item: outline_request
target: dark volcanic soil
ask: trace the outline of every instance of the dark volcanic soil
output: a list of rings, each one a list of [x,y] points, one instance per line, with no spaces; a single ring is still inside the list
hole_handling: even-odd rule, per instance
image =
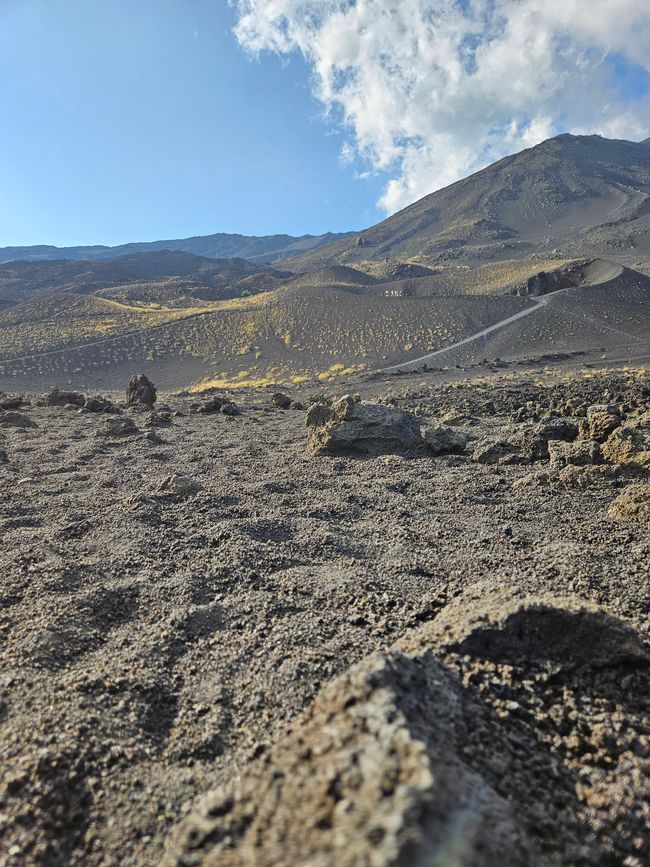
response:
[[[231,846],[210,864],[256,863],[215,834],[190,859],[186,833],[173,831],[199,795],[248,774],[250,793],[269,785],[279,765],[300,776],[281,735],[325,686],[356,663],[406,637],[425,656],[389,656],[382,666],[409,721],[407,679],[420,671],[423,707],[409,724],[413,739],[426,724],[427,712],[459,694],[449,678],[461,678],[466,691],[445,731],[455,731],[468,787],[482,779],[497,813],[507,801],[522,842],[512,863],[643,865],[649,863],[650,677],[641,660],[608,659],[582,678],[556,664],[476,663],[471,650],[455,651],[426,637],[456,598],[476,588],[556,597],[570,595],[602,607],[632,627],[640,643],[648,640],[650,538],[646,524],[611,520],[607,509],[624,486],[648,482],[641,469],[626,466],[595,488],[519,481],[547,465],[483,465],[459,456],[387,455],[363,459],[312,457],[305,452],[305,412],[274,408],[269,392],[236,395],[242,415],[188,415],[189,397],[162,396],[175,414],[169,425],[146,412],[128,411],[140,432],[126,436],[101,436],[107,416],[35,405],[19,408],[37,427],[0,426],[0,446],[9,459],[0,465],[0,761],[0,865],[149,865],[158,863],[172,831],[174,863],[196,863],[216,844]],[[465,384],[437,385],[434,376],[370,381],[364,390],[428,420],[456,412],[454,424],[473,439],[501,436],[554,406],[579,418],[591,403],[617,403],[626,414],[650,411],[649,375],[635,372],[551,379],[522,374]],[[322,854],[313,864],[415,863],[369,856],[378,834],[350,855]],[[338,701],[336,683],[316,704],[317,731]],[[160,484],[173,473],[195,481],[196,490],[163,491]],[[583,656],[590,657],[593,633],[584,633]],[[298,864],[289,847],[276,863]]]

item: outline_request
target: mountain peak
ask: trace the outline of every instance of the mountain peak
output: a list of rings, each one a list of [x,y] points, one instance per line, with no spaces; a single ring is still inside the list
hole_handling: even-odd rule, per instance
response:
[[[650,215],[645,215],[643,195],[650,195],[650,144],[608,139],[598,135],[561,134],[523,151],[509,156],[468,177],[429,195],[355,237],[312,252],[293,261],[292,268],[308,269],[326,264],[352,264],[366,260],[417,260],[428,266],[451,263],[478,264],[488,261],[517,259],[534,254],[573,257],[593,254],[590,237],[597,246],[606,235],[615,247],[628,245],[629,221],[639,218],[637,237],[643,237]]]

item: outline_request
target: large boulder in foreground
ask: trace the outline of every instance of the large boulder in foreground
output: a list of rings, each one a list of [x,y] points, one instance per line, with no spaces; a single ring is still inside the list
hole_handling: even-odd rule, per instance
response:
[[[644,700],[648,655],[641,638],[631,626],[577,597],[529,597],[486,582],[455,599],[437,618],[412,631],[385,652],[373,654],[324,687],[314,701],[271,748],[227,784],[208,793],[172,832],[162,864],[166,867],[274,867],[281,864],[327,867],[456,865],[462,867],[621,863],[621,839],[611,840],[621,824],[621,809],[643,797],[645,757],[629,752],[628,741],[639,736],[643,721],[631,733],[615,729],[602,711],[598,692],[605,682],[609,702]],[[574,751],[598,753],[601,763],[580,777],[581,797],[575,797]],[[627,748],[625,763],[604,789],[601,767],[613,765]],[[628,836],[643,833],[644,817],[626,819]],[[597,818],[601,821],[600,839],[585,840],[584,830]],[[602,803],[614,806],[611,815],[602,812]]]
[[[422,443],[419,422],[409,414],[378,404],[357,402],[351,395],[345,395],[330,405],[321,403],[313,404],[307,414],[308,451],[316,455],[377,454],[418,449]]]
[[[326,687],[301,719],[261,762],[257,763],[233,784],[210,792],[174,832],[161,866],[200,865],[204,867],[271,867],[295,865],[330,867],[457,864],[479,867],[500,863],[503,851],[508,853],[508,865],[519,867],[531,863],[525,835],[518,829],[512,806],[495,792],[456,752],[456,731],[464,728],[463,709],[452,675],[431,658],[424,665],[399,653],[372,656]],[[471,830],[465,830],[469,813]],[[462,857],[449,858],[459,850]]]
[[[150,381],[146,375],[142,373],[138,373],[131,377],[126,390],[126,404],[132,406],[139,406],[137,405],[152,407],[156,400],[157,394],[157,390],[154,384]]]

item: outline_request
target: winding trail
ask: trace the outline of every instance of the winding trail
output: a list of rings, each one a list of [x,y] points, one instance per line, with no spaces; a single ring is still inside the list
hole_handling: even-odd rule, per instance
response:
[[[569,292],[575,288],[585,288],[581,286],[564,288],[539,296],[530,297],[531,306],[463,339],[443,348],[411,360],[374,371],[381,373],[399,370],[408,370],[413,367],[417,366],[457,348],[479,340],[487,335],[531,314],[535,313],[548,304],[549,300],[561,294]],[[611,263],[611,268],[601,275],[599,279],[590,282],[585,286],[595,286],[607,283],[619,277],[623,273],[624,267]]]

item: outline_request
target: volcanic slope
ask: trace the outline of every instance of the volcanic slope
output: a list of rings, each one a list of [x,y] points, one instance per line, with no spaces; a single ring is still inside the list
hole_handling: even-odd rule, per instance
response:
[[[550,288],[548,293],[530,294],[534,305],[507,318],[504,322],[489,326],[445,348],[398,366],[406,368],[426,364],[471,366],[485,358],[513,360],[558,353],[583,353],[591,351],[613,351],[643,358],[650,357],[650,278],[643,274],[602,260],[595,260],[542,275]]]
[[[452,261],[476,263],[552,253],[569,259],[587,255],[603,255],[608,249],[622,255],[650,258],[650,145],[591,136],[562,135],[500,161],[471,176],[427,196],[384,221],[352,237],[321,248],[286,264],[296,270],[308,270],[334,263],[351,264],[391,259],[416,261],[426,265]]]
[[[108,387],[134,364],[155,373],[159,381],[173,387],[187,386],[198,379],[223,377],[240,382],[255,380],[285,381],[295,376],[328,377],[330,373],[376,367],[444,347],[533,303],[529,299],[511,296],[493,298],[464,296],[453,299],[421,298],[390,298],[364,295],[333,287],[324,292],[320,287],[288,286],[274,292],[183,309],[143,309],[102,298],[59,294],[31,300],[0,313],[0,385],[12,383],[18,388],[36,382],[44,387],[61,381]]]
[[[239,289],[229,292],[229,288],[246,279],[246,289],[255,289],[255,277],[266,281],[263,286],[268,287],[268,280],[282,281],[292,276],[291,272],[277,270],[267,265],[257,266],[241,258],[211,259],[183,252],[162,251],[127,255],[107,261],[96,262],[71,260],[52,262],[13,262],[0,265],[0,298],[12,301],[20,301],[38,294],[64,291],[85,294],[120,286],[121,300],[138,299],[138,289],[148,288],[148,297],[154,297],[157,291],[161,301],[169,295],[169,287],[173,288],[172,297],[181,296],[185,293],[208,300],[241,294]]]
[[[574,263],[520,282],[505,295],[410,296],[390,290],[399,283],[378,284],[370,277],[347,288],[338,284],[323,285],[324,277],[350,279],[351,269],[331,269],[293,279],[274,291],[223,301],[193,301],[193,306],[136,305],[102,297],[59,293],[34,298],[0,312],[0,384],[28,388],[35,383],[43,388],[61,381],[76,383],[78,387],[111,387],[134,364],[148,370],[167,388],[216,381],[225,384],[289,382],[297,378],[325,379],[388,367],[473,365],[486,358],[511,360],[557,354],[616,352],[616,357],[642,358],[650,353],[650,277],[614,263],[591,261]]]

